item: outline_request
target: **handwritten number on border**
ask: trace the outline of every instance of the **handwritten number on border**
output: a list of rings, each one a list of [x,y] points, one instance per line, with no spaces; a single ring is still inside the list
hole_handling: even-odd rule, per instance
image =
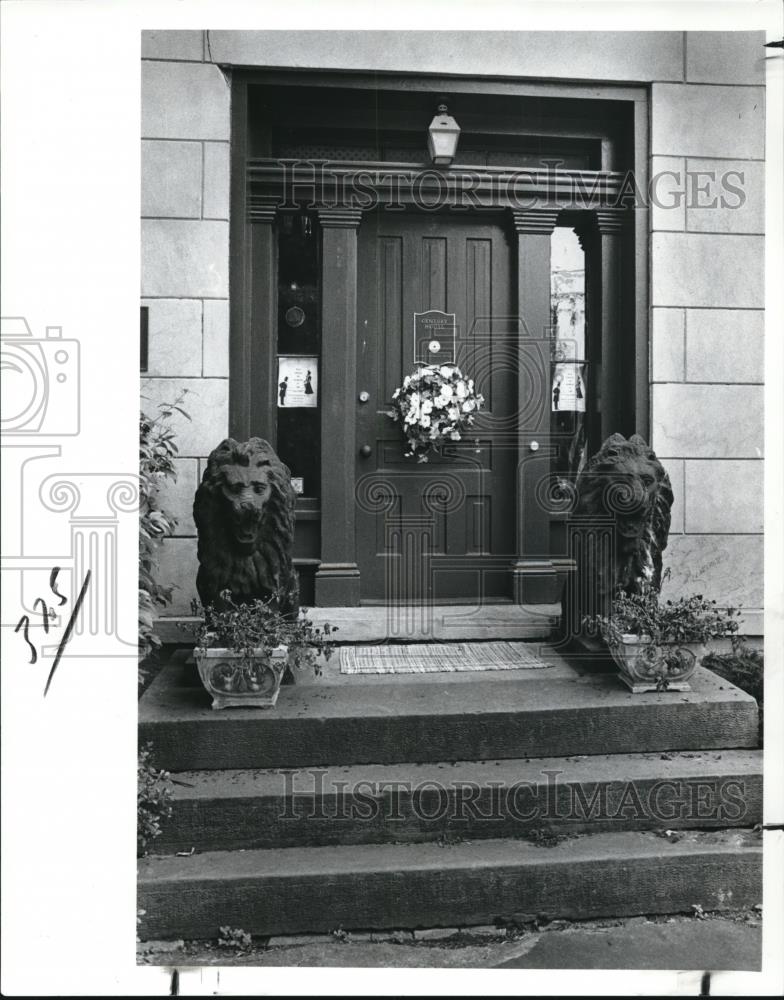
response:
[[[72,612],[59,645],[44,691],[44,697],[47,694],[65,647],[70,639],[76,619],[83,603],[89,584],[91,576],[91,570],[88,569],[82,586],[73,608]]]
[[[53,678],[65,648],[70,639],[78,615],[86,595],[91,577],[91,570],[88,570],[57,650],[56,655],[45,686],[44,697],[48,692]],[[30,649],[30,664],[35,664],[38,659],[38,652],[29,635],[30,623],[30,617],[26,614],[21,617],[14,630],[15,634],[22,631],[23,637]],[[38,597],[33,604],[34,611],[40,609],[44,633],[49,634],[50,623],[57,621],[58,616],[54,609],[48,606],[42,597]],[[51,590],[58,599],[60,607],[67,602],[67,598],[57,590],[57,579],[61,567],[54,567],[50,573],[49,584]]]

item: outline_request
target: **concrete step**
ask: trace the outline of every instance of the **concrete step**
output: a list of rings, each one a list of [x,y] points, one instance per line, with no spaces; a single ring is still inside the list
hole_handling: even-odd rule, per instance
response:
[[[189,771],[175,774],[173,814],[154,843],[156,853],[395,842],[525,837],[545,843],[562,834],[625,830],[748,827],[762,821],[762,750],[728,750],[720,751],[498,760],[453,763],[335,766],[282,770]]]
[[[566,919],[686,912],[698,904],[706,911],[752,907],[761,901],[762,840],[751,831],[686,831],[670,837],[628,831],[575,836],[548,847],[517,839],[480,840],[444,847],[434,843],[399,845],[360,845],[198,853],[186,858],[172,856],[152,857],[139,861],[139,906],[143,911],[140,938],[212,938],[220,926],[229,925],[257,935],[400,927],[454,926],[508,920],[526,920],[536,915]]]
[[[213,710],[194,670],[175,660],[164,668],[140,701],[140,741],[154,743],[158,764],[171,771],[302,767],[307,765],[454,761],[755,747],[758,741],[756,701],[709,671],[698,668],[689,693],[668,692],[633,695],[612,672],[575,668],[553,654],[548,669],[394,676],[341,675],[331,660],[323,678],[303,677],[296,685],[283,688],[275,710],[243,709]]]

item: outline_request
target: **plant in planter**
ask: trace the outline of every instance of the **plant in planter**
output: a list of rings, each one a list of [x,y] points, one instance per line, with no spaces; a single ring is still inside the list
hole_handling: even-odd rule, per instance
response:
[[[237,604],[228,590],[220,594],[220,605],[203,609],[204,621],[198,630],[194,655],[202,682],[213,699],[213,709],[235,706],[274,707],[284,675],[293,668],[312,667],[318,676],[320,672],[320,654],[328,660],[334,651],[328,636],[336,630],[326,623],[323,628],[315,626],[303,612],[297,617],[279,612],[275,598]]]
[[[657,589],[645,583],[639,593],[629,594],[620,589],[613,601],[610,616],[593,616],[585,619],[585,624],[597,628],[608,646],[625,682],[634,693],[668,690],[682,691],[691,690],[688,681],[707,650],[707,643],[712,640],[733,637],[738,631],[740,610],[718,607],[716,601],[708,601],[701,594],[662,602]]]

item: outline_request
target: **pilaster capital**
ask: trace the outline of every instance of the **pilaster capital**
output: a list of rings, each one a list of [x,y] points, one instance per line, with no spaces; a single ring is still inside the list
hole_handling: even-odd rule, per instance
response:
[[[335,206],[333,207],[321,207],[317,210],[320,223],[323,228],[357,229],[360,224],[363,210],[346,206]]]
[[[620,209],[595,209],[594,213],[596,220],[596,224],[598,231],[601,235],[609,235],[621,233],[624,228],[627,218],[627,213]]]
[[[273,224],[275,220],[277,208],[277,202],[271,199],[250,195],[248,200],[247,209],[247,217],[249,222],[254,223],[261,223],[269,225]]]
[[[550,235],[554,231],[560,210],[559,208],[531,208],[529,209],[512,209],[512,215],[515,228],[518,234]]]

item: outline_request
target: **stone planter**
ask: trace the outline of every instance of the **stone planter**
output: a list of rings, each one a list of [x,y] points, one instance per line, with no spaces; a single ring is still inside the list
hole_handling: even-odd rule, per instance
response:
[[[202,683],[213,699],[212,706],[214,710],[230,707],[247,707],[272,708],[276,704],[282,679],[288,663],[288,648],[282,645],[275,648],[268,658],[261,649],[254,651],[257,655],[249,661],[242,655],[226,648],[194,648],[194,657]]]
[[[620,643],[608,645],[613,657],[619,668],[621,678],[634,693],[654,691],[691,691],[689,680],[707,651],[704,643],[668,643],[657,646],[653,645],[650,637],[624,633]],[[666,690],[657,684],[660,678],[667,678]]]

